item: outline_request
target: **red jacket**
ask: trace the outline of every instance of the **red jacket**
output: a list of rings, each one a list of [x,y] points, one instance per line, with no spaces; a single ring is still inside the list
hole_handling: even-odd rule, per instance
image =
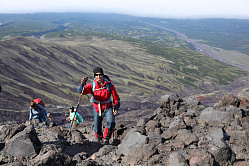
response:
[[[94,98],[92,103],[94,107],[96,112],[99,112],[99,102],[100,104],[101,112],[104,112],[104,110],[110,108],[111,104],[112,106],[111,97],[112,94],[113,98],[113,102],[114,108],[118,110],[120,106],[120,99],[114,86],[111,82],[111,80],[108,80],[104,79],[104,84],[100,88],[98,82],[97,83],[96,78],[93,82],[86,84],[83,93],[83,95],[91,93],[93,95],[93,99]],[[78,92],[81,92],[82,90],[82,86],[81,84],[78,88]],[[95,87],[94,85],[95,83]],[[107,85],[108,83],[109,85]],[[107,87],[109,86],[109,88]]]

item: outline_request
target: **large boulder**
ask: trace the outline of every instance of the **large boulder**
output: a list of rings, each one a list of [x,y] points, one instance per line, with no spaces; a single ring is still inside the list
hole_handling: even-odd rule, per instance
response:
[[[72,130],[71,136],[72,134],[72,138],[70,138],[74,141],[76,142],[74,143],[78,143],[85,142],[83,141],[87,138],[82,134],[84,133],[82,133],[78,130],[74,130],[73,132]]]
[[[165,139],[159,134],[148,134],[148,144],[150,144],[154,146],[160,145],[159,144],[164,142]]]
[[[138,122],[137,121],[137,126],[141,127],[144,126],[145,126],[145,124],[150,120],[147,118],[140,118]]]
[[[249,97],[243,97],[240,102],[239,108],[240,107],[241,108],[245,108],[249,107]]]
[[[178,130],[176,140],[182,141],[187,145],[189,145],[193,143],[198,142],[198,139],[195,134],[191,133],[192,132],[186,129],[181,129],[183,130]]]
[[[169,127],[171,123],[174,119],[169,117],[165,117],[160,120],[160,125],[164,128],[169,128]]]
[[[40,130],[42,129],[37,130],[39,131],[39,133],[38,137],[40,141],[44,143],[53,142],[53,143],[58,141],[63,140],[63,137],[62,137],[57,133],[50,130],[44,129]]]
[[[241,118],[242,127],[245,129],[247,129],[249,132],[249,116]]]
[[[66,129],[61,126],[55,126],[53,127],[52,127],[48,130],[55,132],[59,135],[64,138],[68,137],[69,132],[70,131]]]
[[[175,113],[175,111],[179,109],[180,103],[183,102],[182,98],[180,97],[176,94],[166,94],[168,95],[161,96],[160,101],[160,108],[164,111],[160,111],[162,112],[168,116],[170,117],[174,117]]]
[[[132,130],[128,131],[126,135],[121,144],[118,145],[118,148],[116,152],[118,155],[124,154],[122,155],[128,155],[132,149],[133,149],[142,144],[144,144],[148,142],[148,140],[147,136],[143,135],[136,131],[136,129],[130,129]]]
[[[151,120],[147,122],[145,128],[147,133],[153,132],[152,133],[156,130],[157,127],[158,129],[160,127],[160,123],[159,122],[154,120]]]
[[[236,154],[236,159],[239,160],[248,160],[249,162],[249,157],[248,153],[249,149],[249,130],[245,130],[240,126],[236,125],[238,126],[229,126],[229,128],[227,128],[226,132],[229,136],[229,142],[228,142],[231,147],[232,151]]]
[[[233,164],[236,158],[235,159],[235,154],[229,146],[225,141],[229,139],[228,135],[226,134],[222,128],[218,128],[207,135],[206,137],[210,142],[209,146],[209,150],[208,150],[214,157],[216,162],[217,162],[221,165],[226,165]]]
[[[7,140],[11,138],[16,134],[21,131],[22,131],[27,127],[23,124],[20,124],[16,122],[8,122],[4,124],[1,124],[0,127],[0,142],[5,142],[5,140]]]
[[[231,118],[236,118],[237,117],[242,118],[244,115],[245,114],[243,110],[237,107],[233,106],[229,105],[231,106],[226,107],[225,111],[229,113]]]
[[[199,121],[204,121],[210,123],[212,122],[227,123],[232,119],[231,114],[230,116],[229,112],[224,112],[218,111],[211,107],[207,107],[209,108],[204,109],[201,114],[199,118]]]
[[[189,154],[190,154],[188,159],[189,161],[189,165],[192,166],[203,165],[210,166],[214,165],[214,159],[211,154],[212,153],[207,152],[206,150],[200,149],[194,149],[189,152]]]
[[[128,131],[126,135],[121,144],[118,145],[118,149],[116,151],[117,155],[124,155],[123,162],[133,165],[137,163],[139,161],[146,161],[150,159],[150,157],[157,153],[158,149],[157,151],[156,145],[161,143],[162,142],[162,138],[160,135],[152,134],[148,137],[139,133],[136,129],[130,129],[132,130]]]
[[[169,166],[188,166],[188,165],[185,158],[186,156],[186,154],[184,152],[180,151],[176,152],[174,152],[170,154],[169,161]]]
[[[160,101],[160,108],[164,109],[165,108],[172,108],[173,105],[177,102],[181,102],[183,101],[181,97],[180,97],[176,94],[169,94],[161,96]]]
[[[161,135],[164,139],[168,140],[169,139],[174,139],[177,135],[177,131],[179,130],[175,129],[168,129],[164,131]]]
[[[231,94],[226,94],[228,95],[224,95],[220,101],[214,105],[215,108],[228,107],[230,105],[232,105],[238,107],[240,103],[240,100],[235,96]]]
[[[116,147],[111,145],[105,145],[107,146],[103,146],[103,147],[99,149],[99,153],[101,156],[108,155],[110,152],[115,151],[116,151]]]
[[[187,128],[186,124],[183,119],[178,116],[174,117],[174,120],[170,123],[169,128],[170,129],[178,129],[176,130],[182,129],[186,129]]]
[[[4,150],[3,150],[5,154],[12,156],[19,157],[19,156],[26,157],[33,157],[37,155],[40,151],[42,147],[42,145],[40,141],[37,136],[37,134],[35,130],[33,125],[29,125],[31,126],[28,126],[22,131],[18,133],[10,139],[6,141],[6,144]]]
[[[210,129],[210,133],[205,137],[212,139],[212,138],[214,139],[218,138],[217,139],[225,141],[229,139],[229,137],[227,133],[225,132],[223,128],[219,127],[217,128]]]
[[[123,162],[127,163],[131,165],[133,165],[137,164],[137,163],[142,161],[147,162],[152,156],[156,154],[158,150],[157,149],[154,145],[148,144],[141,144],[136,146],[134,147],[136,148],[131,149],[128,154],[125,155],[123,159]]]
[[[71,162],[71,158],[69,156],[59,152],[59,151],[55,150],[57,149],[52,145],[45,145],[47,146],[43,146],[41,152],[40,150],[40,154],[38,155],[33,159],[28,162],[30,166],[31,165],[42,166],[44,165],[58,166],[57,165],[69,166]]]
[[[188,96],[190,97],[185,98],[186,103],[190,106],[196,106],[201,104],[201,103],[198,97],[192,96]]]

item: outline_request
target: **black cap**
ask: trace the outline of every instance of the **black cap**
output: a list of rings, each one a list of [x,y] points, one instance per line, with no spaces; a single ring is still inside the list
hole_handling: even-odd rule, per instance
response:
[[[74,112],[74,107],[72,106],[70,106],[69,109],[72,109]]]
[[[97,68],[94,68],[93,72],[95,77],[96,72],[97,73],[99,73],[104,74],[103,69],[100,67],[95,67]]]

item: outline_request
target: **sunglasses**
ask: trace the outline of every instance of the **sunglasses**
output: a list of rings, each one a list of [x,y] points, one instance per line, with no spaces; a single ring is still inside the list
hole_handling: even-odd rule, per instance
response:
[[[95,74],[95,76],[102,76],[104,74]]]

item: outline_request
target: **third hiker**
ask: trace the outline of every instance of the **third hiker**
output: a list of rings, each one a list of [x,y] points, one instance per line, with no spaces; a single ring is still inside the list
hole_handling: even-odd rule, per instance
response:
[[[92,103],[93,107],[94,123],[94,128],[95,136],[97,139],[97,141],[101,141],[104,137],[104,142],[105,144],[109,144],[109,140],[111,137],[115,124],[114,116],[118,114],[118,110],[120,106],[120,99],[114,86],[108,76],[104,75],[103,69],[99,67],[95,67],[93,71],[94,75],[94,79],[93,82],[86,84],[83,93],[83,95],[91,93],[93,95],[93,99]],[[83,86],[85,83],[86,78],[84,76],[81,80],[81,84],[78,87],[77,91],[80,93],[82,92]],[[105,129],[103,135],[102,129],[102,125],[103,117],[105,117],[107,122],[107,125]],[[111,94],[113,97],[113,103],[111,99],[111,98]]]
[[[75,110],[73,106],[72,105],[69,109],[69,114],[65,114],[66,117],[67,115],[67,119],[65,120],[69,120],[67,121],[72,122],[71,126],[70,124],[71,130],[72,131],[78,127],[83,121],[83,119],[81,115],[77,112],[75,112]]]

